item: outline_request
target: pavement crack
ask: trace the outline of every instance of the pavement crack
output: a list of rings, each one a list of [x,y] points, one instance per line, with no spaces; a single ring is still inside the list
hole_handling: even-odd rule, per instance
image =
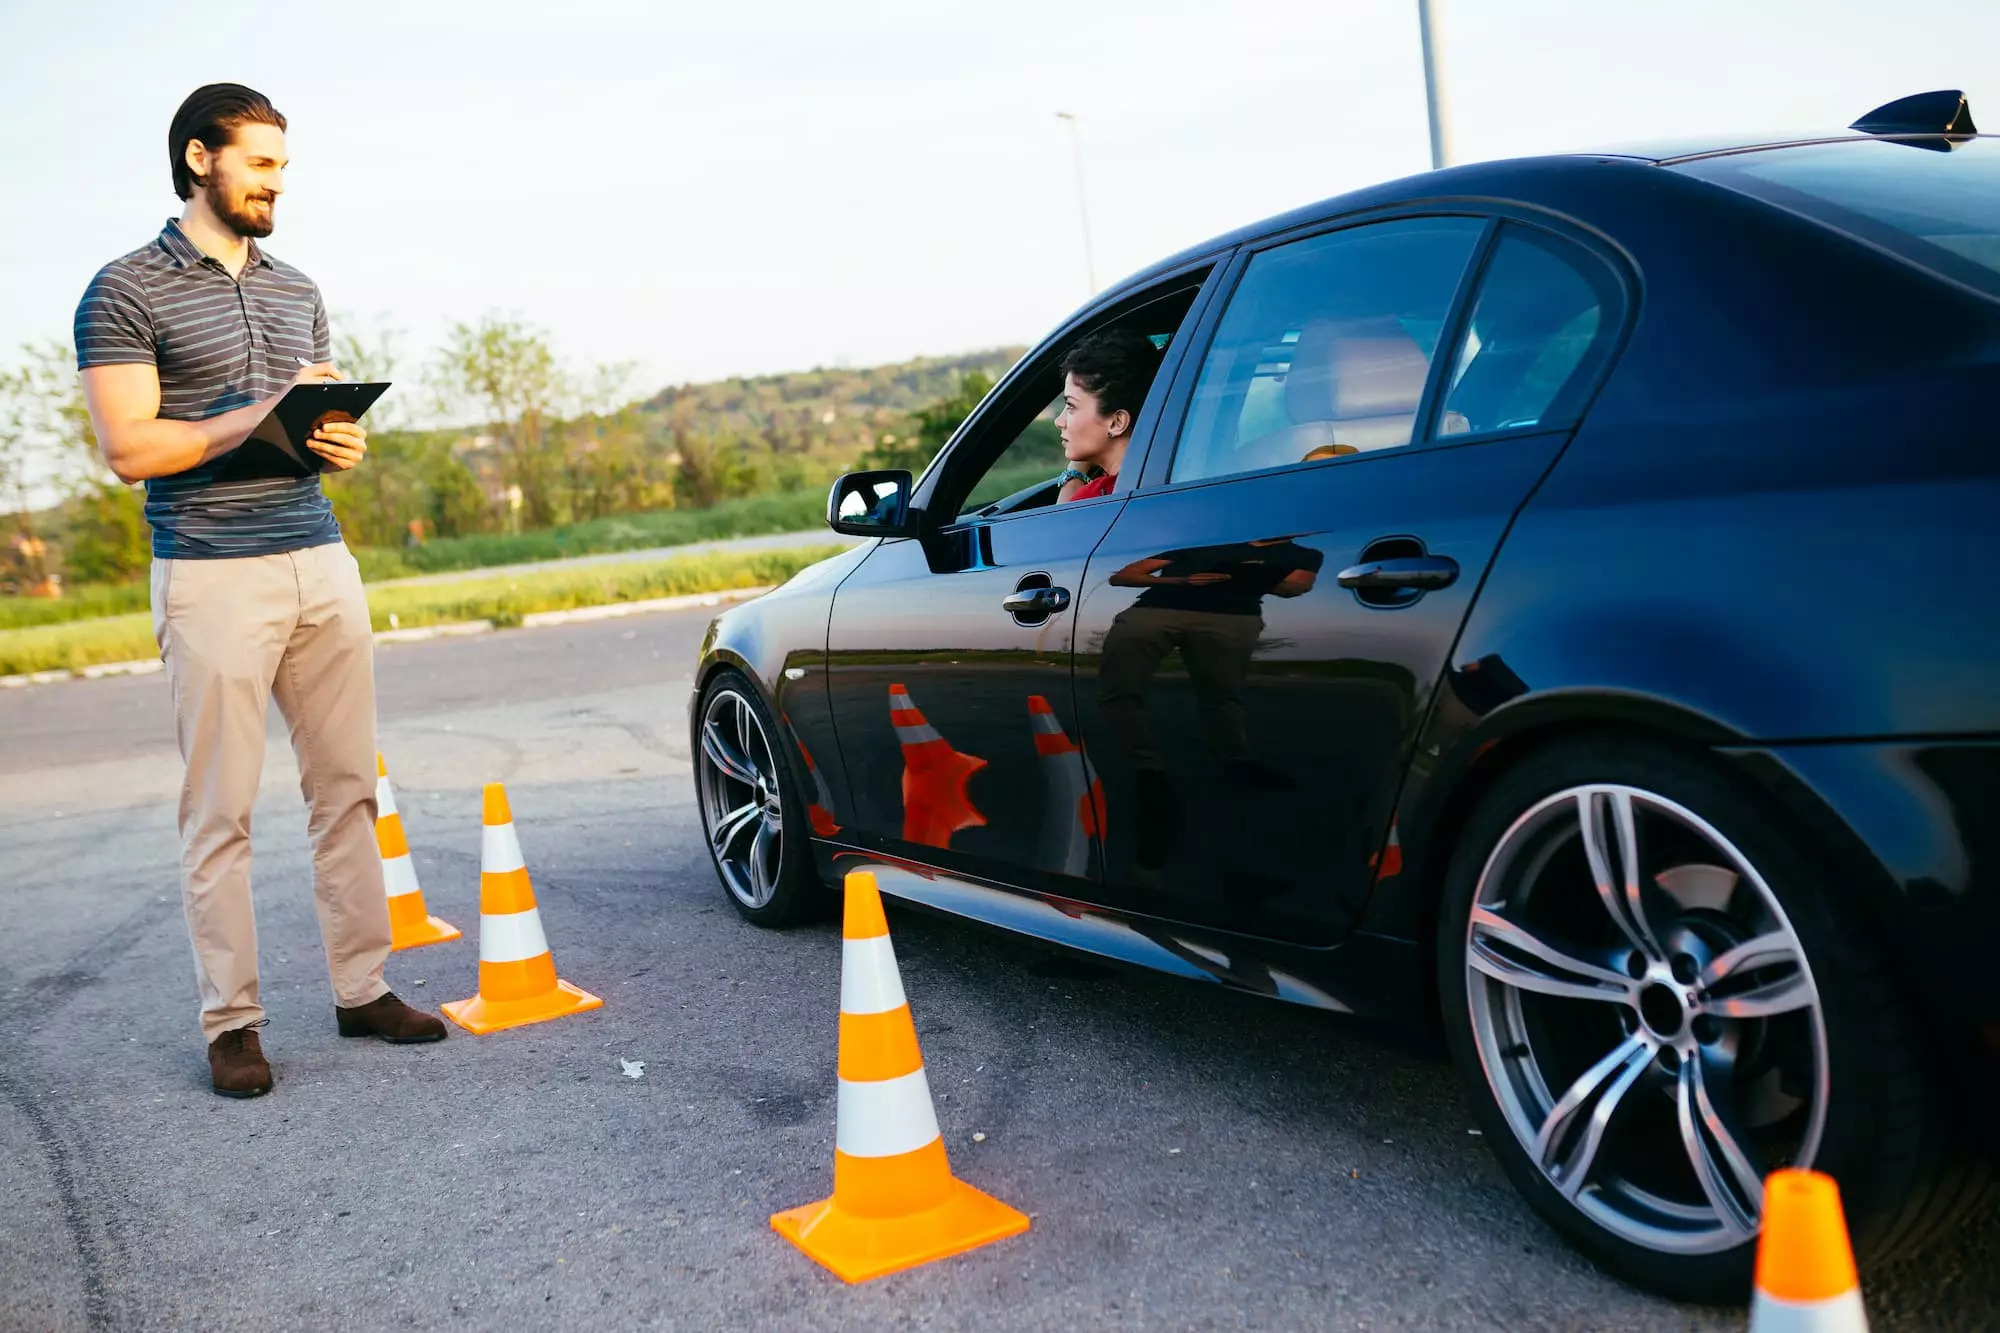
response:
[[[106,1213],[95,1205],[82,1181],[90,1174],[79,1170],[79,1152],[59,1133],[57,1116],[33,1091],[49,1082],[37,1074],[23,1038],[31,1030],[48,1025],[57,1009],[74,994],[97,983],[107,969],[146,938],[177,906],[172,898],[151,898],[62,966],[10,991],[0,1005],[0,1097],[25,1120],[42,1152],[69,1239],[76,1254],[86,1326],[97,1330],[117,1325],[108,1275],[107,1249],[115,1256],[118,1247],[105,1219],[101,1238],[92,1216]]]

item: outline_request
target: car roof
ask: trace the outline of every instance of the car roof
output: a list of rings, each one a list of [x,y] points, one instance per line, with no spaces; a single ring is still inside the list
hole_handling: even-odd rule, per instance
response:
[[[1596,158],[1622,158],[1658,165],[1667,165],[1699,158],[1852,141],[1880,141],[1921,142],[1927,140],[1961,141],[1967,138],[1983,136],[1924,134],[1881,134],[1846,130],[1818,134],[1796,133],[1755,136],[1734,135],[1694,136],[1610,145],[1577,151],[1569,155]]]
[[[1642,169],[1716,156],[1839,142],[1890,139],[1908,142],[1961,140],[1977,136],[1965,98],[1959,90],[1942,90],[1904,98],[1877,108],[1849,127],[1824,133],[1744,134],[1696,136],[1533,157],[1502,159],[1436,170],[1382,183],[1320,201],[1241,227],[1180,251],[1113,284],[1076,313],[1099,309],[1184,267],[1217,256],[1241,244],[1370,209],[1419,202],[1485,202],[1512,197],[1532,204],[1534,183],[1558,172],[1590,171],[1610,179],[1615,168]]]
[[[1554,174],[1622,166],[1630,170],[1647,170],[1653,163],[1623,155],[1554,154],[1545,156],[1502,159],[1440,169],[1370,185],[1351,192],[1317,201],[1231,230],[1177,252],[1116,282],[1091,300],[1083,309],[1098,309],[1191,264],[1216,257],[1239,245],[1360,212],[1421,201],[1448,204],[1455,200],[1476,206],[1511,197],[1533,202],[1533,183]]]

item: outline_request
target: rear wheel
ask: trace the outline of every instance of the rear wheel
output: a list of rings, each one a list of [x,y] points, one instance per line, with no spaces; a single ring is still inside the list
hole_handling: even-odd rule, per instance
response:
[[[1606,740],[1570,744],[1533,756],[1502,777],[1467,823],[1451,867],[1440,914],[1439,973],[1447,1035],[1494,1149],[1531,1204],[1582,1248],[1630,1281],[1685,1300],[1742,1300],[1747,1294],[1766,1174],[1782,1165],[1816,1165],[1841,1181],[1857,1248],[1880,1250],[1904,1240],[1899,1220],[1939,1177],[1937,1118],[1915,1035],[1826,870],[1763,814],[1758,795],[1707,761],[1644,743]]]
[[[780,731],[754,688],[739,672],[720,672],[705,690],[695,715],[694,740],[697,797],[708,847],[725,892],[738,912],[758,925],[782,926],[824,913],[831,897],[813,872],[805,805]]]

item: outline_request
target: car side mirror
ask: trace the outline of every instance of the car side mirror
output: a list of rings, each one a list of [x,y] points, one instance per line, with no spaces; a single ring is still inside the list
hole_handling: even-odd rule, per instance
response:
[[[827,524],[836,533],[866,537],[907,537],[916,535],[909,506],[914,479],[909,471],[900,469],[856,472],[843,475],[833,485],[828,495]]]

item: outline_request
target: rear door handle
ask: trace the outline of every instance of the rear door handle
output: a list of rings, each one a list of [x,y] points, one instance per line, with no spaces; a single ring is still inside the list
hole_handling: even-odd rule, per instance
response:
[[[1336,576],[1340,587],[1359,590],[1369,589],[1426,591],[1444,588],[1455,581],[1459,573],[1458,563],[1449,557],[1427,555],[1366,561],[1343,570]]]
[[[1057,587],[1034,587],[1015,591],[1003,600],[1003,609],[1012,615],[1021,616],[1039,615],[1044,616],[1063,611],[1069,605],[1071,596],[1068,589]]]

